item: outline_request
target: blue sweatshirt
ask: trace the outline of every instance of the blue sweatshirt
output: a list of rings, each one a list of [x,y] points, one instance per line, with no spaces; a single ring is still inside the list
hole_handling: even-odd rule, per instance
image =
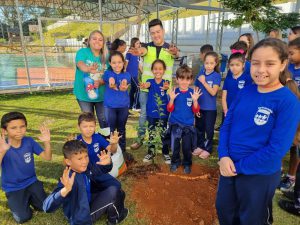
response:
[[[299,89],[300,89],[300,68],[295,68],[295,65],[293,64],[289,64],[288,68],[289,72],[292,74],[292,79],[296,81],[297,84]]]
[[[68,219],[69,223],[72,225],[92,225],[92,222],[90,214],[90,210],[89,199],[86,182],[86,178],[90,179],[91,191],[92,193],[99,188],[97,183],[99,183],[98,178],[102,175],[108,173],[111,169],[113,165],[108,165],[105,167],[101,167],[95,164],[89,163],[87,169],[84,173],[76,173],[74,183],[71,191],[66,197],[62,197],[60,193],[61,189],[64,187],[60,181],[57,186],[57,187],[45,200],[43,204],[43,210],[48,213],[53,212],[57,209],[62,205],[64,214]]]
[[[103,79],[105,83],[104,102],[104,106],[110,108],[121,108],[128,107],[129,105],[129,96],[128,91],[125,91],[115,90],[109,87],[109,78],[114,77],[118,90],[122,80],[127,80],[127,84],[131,84],[131,76],[128,72],[117,74],[110,70],[106,70],[103,76]]]
[[[239,94],[230,107],[220,131],[220,137],[218,150],[219,154],[219,158],[225,157],[229,157],[233,160],[237,174],[243,174],[250,175],[254,174],[259,175],[270,175],[280,170],[281,166],[281,161],[291,146],[300,118],[300,105],[298,100],[294,94],[288,89],[284,87],[269,93],[259,93],[257,89],[257,85],[253,84],[244,88]]]

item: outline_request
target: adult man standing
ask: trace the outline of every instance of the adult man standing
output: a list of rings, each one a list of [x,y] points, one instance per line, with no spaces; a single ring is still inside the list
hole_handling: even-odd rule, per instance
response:
[[[156,59],[160,59],[164,61],[167,67],[165,74],[163,78],[167,80],[172,84],[172,73],[174,61],[174,58],[178,57],[179,52],[176,46],[166,43],[164,39],[165,32],[162,23],[160,19],[154,19],[149,22],[149,30],[152,41],[145,46],[137,49],[130,48],[129,52],[135,55],[142,56],[144,57],[143,69],[142,78],[142,82],[145,82],[149,79],[153,79],[153,75],[151,71],[151,65]],[[141,109],[139,120],[139,124],[138,135],[137,141],[131,145],[131,149],[138,149],[142,145],[142,141],[145,135],[146,129],[145,125],[147,117],[146,116],[146,106],[148,94],[148,89],[142,89],[139,97]]]

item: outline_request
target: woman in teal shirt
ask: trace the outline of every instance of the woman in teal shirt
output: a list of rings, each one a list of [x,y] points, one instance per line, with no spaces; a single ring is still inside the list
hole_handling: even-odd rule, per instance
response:
[[[104,91],[105,87],[99,84],[99,80],[106,69],[107,69],[108,65],[107,61],[108,57],[108,53],[106,49],[104,36],[101,31],[95,30],[89,36],[87,44],[87,48],[80,48],[76,54],[76,70],[73,94],[74,93],[77,99],[78,103],[80,107],[82,112],[92,112],[96,111],[97,118],[99,122],[100,127],[103,128],[107,127],[107,124],[105,120],[103,103]]]

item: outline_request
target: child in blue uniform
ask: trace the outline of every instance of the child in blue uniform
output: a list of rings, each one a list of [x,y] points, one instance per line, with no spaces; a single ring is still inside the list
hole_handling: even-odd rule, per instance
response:
[[[192,157],[192,151],[195,147],[196,132],[194,126],[194,114],[199,113],[200,107],[198,99],[201,94],[200,90],[196,88],[194,90],[189,87],[193,80],[192,71],[186,64],[176,70],[176,81],[178,85],[178,88],[174,88],[169,94],[170,100],[167,106],[168,111],[171,113],[169,120],[169,124],[171,133],[171,144],[172,154],[170,171],[175,172],[180,165],[183,165],[185,174],[191,173]],[[182,149],[183,155],[183,161],[181,161],[180,154],[180,149]]]
[[[290,63],[288,67],[289,70],[292,75],[292,79],[296,81],[299,89],[300,89],[300,37],[299,37],[289,42],[288,46],[289,48],[289,59]]]
[[[95,116],[91,113],[81,113],[78,119],[78,126],[81,134],[76,137],[76,139],[81,141],[87,146],[89,159],[92,164],[95,164],[100,161],[98,156],[101,152],[101,151],[105,150],[113,154],[117,151],[118,144],[119,138],[118,133],[119,132],[115,131],[111,134],[109,142],[99,133],[95,133],[96,127],[96,120]],[[113,185],[120,188],[121,186],[120,182],[108,173],[104,173],[101,177],[100,181],[101,185],[101,188],[106,188]]]
[[[31,137],[25,136],[27,127],[27,121],[24,115],[19,112],[11,112],[2,116],[1,122],[2,134],[0,138],[0,163],[2,170],[2,190],[4,191],[7,198],[8,204],[13,216],[17,223],[23,223],[31,219],[32,215],[32,210],[30,206],[32,206],[37,210],[42,211],[42,206],[43,202],[46,197],[46,194],[43,187],[43,183],[37,179],[35,170],[34,159],[34,154],[38,155],[43,159],[49,161],[52,159],[52,155],[50,143],[50,130],[44,125],[40,127],[41,134],[39,137],[40,141],[44,142],[44,151],[38,143],[34,141]]]
[[[197,149],[194,150],[194,155],[199,155],[200,158],[204,159],[208,158],[212,150],[213,143],[214,129],[215,124],[217,115],[216,100],[217,93],[220,86],[221,80],[221,76],[219,72],[219,57],[217,53],[213,52],[209,52],[205,55],[204,62],[204,66],[205,70],[203,74],[199,74],[195,82],[195,86],[199,88],[203,93],[197,102],[201,105],[200,115],[196,116],[196,121],[195,123],[197,131]]]
[[[229,74],[226,76],[223,87],[222,96],[222,100],[223,116],[222,121],[224,120],[224,116],[226,116],[228,109],[240,90],[249,85],[252,84],[252,79],[250,75],[245,70],[244,72],[245,59],[245,55],[240,53],[235,53],[230,56],[230,57],[228,62],[230,71],[231,71],[231,75]]]
[[[153,133],[152,133],[156,126],[160,126],[164,132],[167,128],[168,118],[169,114],[167,110],[168,99],[167,95],[167,91],[169,87],[169,81],[162,79],[162,78],[166,70],[166,64],[161,59],[156,59],[151,66],[151,70],[154,75],[154,79],[149,79],[144,83],[140,84],[140,88],[149,90],[146,108],[148,125],[149,133],[149,141],[153,140]],[[171,159],[169,155],[169,148],[167,143],[165,143],[164,138],[166,131],[161,134],[162,138],[162,151],[166,165],[171,163]],[[148,154],[144,157],[143,162],[149,162],[153,159],[154,155],[154,151],[155,146],[151,145],[153,146],[148,146]]]
[[[131,77],[129,73],[124,72],[124,66],[125,60],[123,55],[117,51],[113,51],[109,57],[109,62],[111,66],[112,70],[108,70],[104,73],[103,78],[106,87],[104,94],[104,109],[106,120],[111,131],[115,131],[117,129],[121,136],[119,144],[123,152],[127,151],[126,150],[126,130],[125,128],[128,117],[129,97],[128,91],[128,87],[131,81]]]
[[[287,65],[288,53],[286,44],[281,40],[269,38],[261,41],[254,46],[250,53],[251,63],[251,76],[255,84],[248,86],[241,90],[229,109],[225,118],[224,123],[221,128],[219,145],[218,149],[219,155],[220,176],[216,202],[216,207],[220,225],[230,225],[234,224],[253,225],[262,225],[266,223],[269,215],[268,206],[271,202],[280,179],[281,161],[291,145],[300,119],[300,105],[298,99],[290,90],[283,86],[287,78],[286,67]]]
[[[135,110],[140,109],[139,98],[139,90],[138,85],[139,83],[138,78],[140,63],[139,61],[141,57],[133,55],[132,54],[128,52],[126,55],[126,61],[127,63],[126,68],[126,72],[130,73],[131,77],[131,86],[129,95],[130,97],[130,105],[129,109],[131,109]],[[130,49],[131,48],[140,48],[141,46],[139,38],[135,37],[131,39]]]
[[[117,224],[124,220],[128,214],[128,209],[124,208],[124,204],[125,194],[123,190],[115,186],[110,186],[103,190],[98,190],[98,177],[112,169],[110,154],[103,152],[99,155],[100,161],[95,164],[89,162],[88,151],[86,146],[82,141],[76,140],[66,141],[63,147],[63,151],[65,162],[68,167],[64,170],[63,175],[60,179],[56,189],[46,198],[43,204],[43,208],[45,212],[52,212],[59,208],[62,204],[64,213],[71,225],[91,225],[97,221],[106,212],[108,219],[108,225]]]

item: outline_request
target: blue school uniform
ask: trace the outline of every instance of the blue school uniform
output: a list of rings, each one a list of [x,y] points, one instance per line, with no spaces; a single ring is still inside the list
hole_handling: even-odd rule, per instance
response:
[[[234,162],[238,174],[256,174],[267,175],[272,174],[280,170],[282,157],[286,154],[290,147],[300,119],[300,107],[299,102],[294,94],[288,89],[284,87],[269,93],[259,93],[257,89],[257,85],[250,85],[242,90],[233,103],[227,114],[223,125],[221,128],[219,146],[219,158],[229,156]]]
[[[198,80],[199,76],[204,75],[205,75],[205,79],[208,84],[212,87],[215,85],[216,85],[220,86],[221,82],[221,75],[215,71],[207,75],[204,71],[204,74],[199,74],[196,79],[194,84],[201,89],[202,93],[203,94],[199,97],[198,102],[200,104],[201,108],[201,110],[216,110],[216,101],[217,95],[213,96],[209,94],[209,93],[200,81]]]
[[[167,90],[162,90],[163,85],[165,81],[163,78],[162,80],[158,85],[155,80],[156,79],[149,79],[146,81],[151,84],[149,88],[148,98],[146,107],[147,117],[156,118],[167,118],[169,114],[167,110],[168,98],[167,94]],[[161,106],[158,106],[156,98],[156,96],[160,98],[161,102]]]
[[[300,89],[300,68],[298,68],[296,69],[294,64],[289,64],[288,69],[292,75],[292,79],[296,81],[297,84],[299,89]]]
[[[34,154],[39,155],[43,150],[40,145],[36,142],[30,137],[23,137],[20,148],[15,148],[11,146],[4,156],[2,162],[2,177],[1,175],[2,183],[2,188],[4,192],[8,192],[17,191],[25,188],[37,181],[35,170],[34,159]]]
[[[139,56],[135,56],[130,53],[127,53],[126,55],[126,59],[128,62],[128,64],[126,68],[126,72],[131,73],[129,74],[133,77],[136,81],[138,76],[139,62]]]
[[[174,124],[179,124],[189,126],[193,126],[194,122],[194,114],[192,110],[193,102],[192,98],[190,93],[193,93],[193,89],[189,88],[187,91],[182,91],[181,92],[179,88],[176,88],[175,93],[179,93],[179,95],[175,98],[174,103],[174,111],[172,111],[169,119],[169,123]]]
[[[129,96],[128,91],[125,91],[115,90],[109,87],[109,78],[113,77],[117,86],[118,89],[120,87],[121,81],[125,79],[127,82],[127,84],[130,84],[131,80],[131,78],[130,74],[126,72],[118,74],[110,70],[108,70],[104,73],[103,78],[104,82],[105,80],[105,84],[104,101],[104,106],[110,108],[119,108],[128,107],[129,105]]]
[[[247,60],[246,59],[244,69],[244,73],[249,75],[250,77],[251,75],[250,70],[251,66],[251,62]],[[232,76],[232,73],[230,69],[229,68],[227,75],[227,76],[230,75]]]
[[[84,141],[81,134],[76,137],[76,139],[81,141],[86,144],[86,145],[88,149],[88,154],[90,162],[94,164],[99,161],[98,153],[99,155],[101,151],[106,149],[108,147],[109,143],[103,136],[97,133],[94,133],[92,136],[92,142],[89,144]]]
[[[59,181],[56,188],[46,199],[43,204],[43,208],[45,212],[53,212],[62,205],[64,214],[67,218],[69,223],[72,225],[82,225],[80,224],[92,225],[96,220],[100,218],[103,213],[107,212],[109,218],[107,219],[116,221],[124,208],[124,196],[120,196],[119,192],[123,192],[122,190],[112,186],[100,191],[99,190],[96,183],[101,184],[98,178],[107,173],[112,169],[112,165],[108,165],[103,167],[89,163],[86,171],[82,173],[76,173],[74,183],[71,192],[65,197],[61,197],[61,189],[65,186]]]
[[[236,79],[234,78],[232,73],[227,75],[224,82],[223,89],[224,90],[228,91],[227,92],[226,100],[228,108],[229,108],[231,104],[237,95],[240,90],[247,86],[252,84],[253,82],[251,77],[249,73],[244,72]]]
[[[270,213],[268,210],[280,179],[281,160],[286,154],[290,147],[298,125],[300,120],[300,106],[299,101],[293,93],[285,87],[279,89],[268,93],[259,93],[257,89],[257,85],[253,84],[241,90],[239,94],[230,107],[220,131],[219,148],[218,146],[219,158],[226,157],[230,157],[234,164],[237,175],[230,177],[220,176],[217,194],[216,207],[219,220],[221,225],[233,224],[237,221],[242,224],[248,225],[257,224],[269,224],[269,219]]]

